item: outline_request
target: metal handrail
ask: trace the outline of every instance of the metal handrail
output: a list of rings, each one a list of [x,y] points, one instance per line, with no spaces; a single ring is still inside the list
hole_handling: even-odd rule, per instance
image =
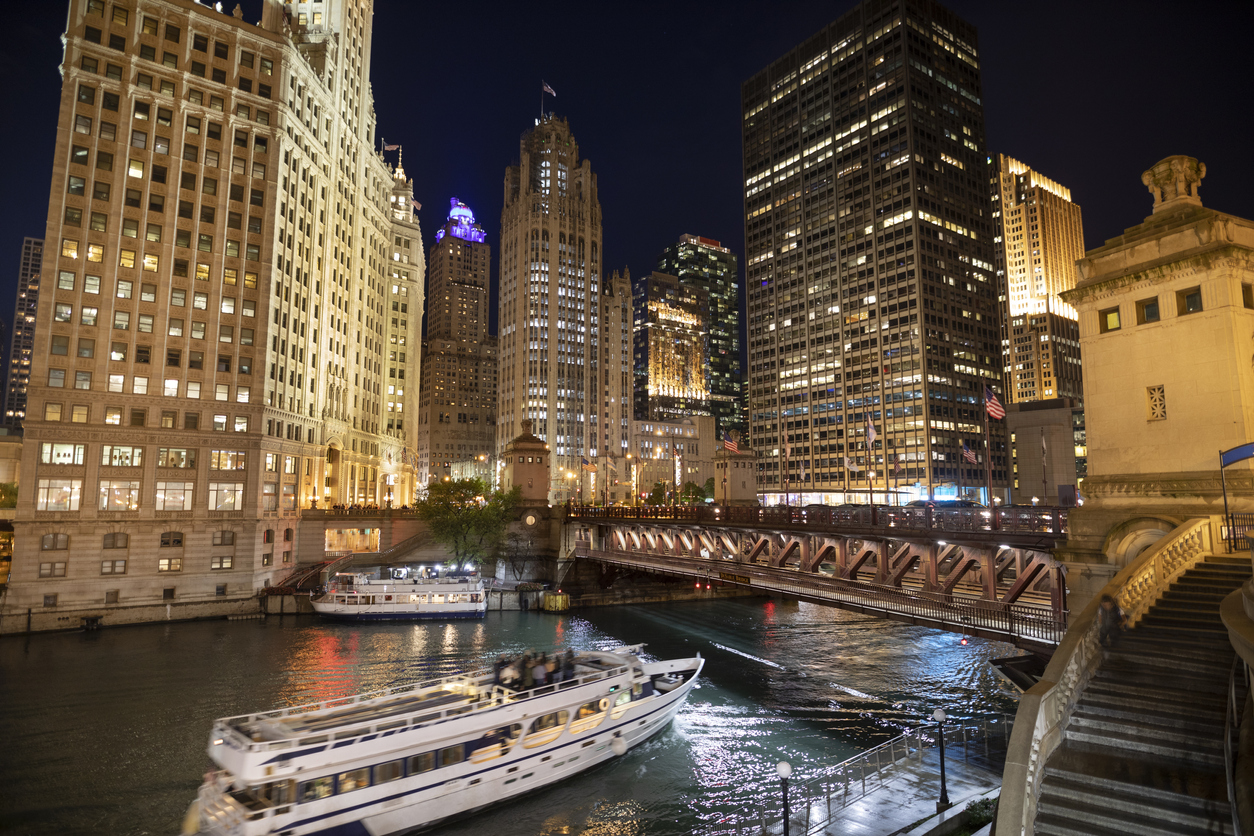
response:
[[[1244,706],[1238,703],[1238,681],[1244,679],[1244,689],[1248,695],[1250,685],[1249,670],[1241,656],[1235,655],[1228,684],[1225,716],[1224,745],[1224,760],[1228,794],[1232,816],[1234,836],[1243,836],[1243,830],[1237,802],[1235,763],[1238,750],[1240,729]]]

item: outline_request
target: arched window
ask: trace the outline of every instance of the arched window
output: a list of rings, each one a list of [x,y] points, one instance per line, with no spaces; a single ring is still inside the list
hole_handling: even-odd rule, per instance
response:
[[[129,539],[128,533],[109,533],[104,535],[102,546],[105,549],[124,549],[128,547]]]
[[[213,545],[233,545],[235,541],[235,532],[228,530],[221,530],[215,532],[213,536]]]
[[[286,528],[284,534],[284,539],[287,543],[293,541],[294,537],[294,530],[291,528]]]
[[[68,549],[68,534],[47,534],[42,536],[41,547],[42,550],[64,550]]]
[[[170,531],[161,533],[160,544],[161,548],[172,547],[182,548],[183,544],[183,532]]]
[[[266,529],[263,534],[263,543],[274,543],[274,530],[270,529]]]

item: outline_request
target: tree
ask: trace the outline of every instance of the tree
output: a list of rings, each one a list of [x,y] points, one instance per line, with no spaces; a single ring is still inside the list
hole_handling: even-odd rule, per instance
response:
[[[513,509],[521,497],[521,487],[516,487],[508,493],[499,490],[492,492],[483,480],[475,478],[433,483],[428,487],[425,498],[417,504],[418,517],[427,523],[434,539],[452,552],[453,557],[445,563],[460,566],[470,563],[479,565],[487,558],[495,557],[501,546]]]
[[[666,496],[668,489],[668,484],[659,480],[654,486],[647,496],[644,501],[646,505],[655,506],[665,505],[666,501]]]
[[[15,508],[18,495],[18,486],[16,482],[7,482],[5,483],[0,483],[0,508]]]
[[[704,502],[705,496],[705,491],[703,487],[697,483],[692,481],[685,482],[681,490],[681,502],[687,504],[692,504]]]
[[[709,477],[704,484],[704,492],[708,500],[716,500],[715,485],[716,485],[714,477]]]

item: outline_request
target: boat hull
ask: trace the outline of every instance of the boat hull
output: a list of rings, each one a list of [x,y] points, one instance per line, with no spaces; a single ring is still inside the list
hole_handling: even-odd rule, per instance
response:
[[[485,617],[486,610],[459,612],[373,612],[369,613],[339,612],[321,610],[315,609],[321,617],[329,620],[349,622],[382,621],[446,620],[453,619],[480,619]]]

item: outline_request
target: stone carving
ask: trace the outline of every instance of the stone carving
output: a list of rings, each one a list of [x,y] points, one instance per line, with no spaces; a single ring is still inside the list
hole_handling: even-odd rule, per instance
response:
[[[1164,158],[1142,174],[1141,179],[1154,197],[1154,212],[1183,203],[1201,206],[1198,188],[1200,181],[1206,174],[1206,167],[1195,158],[1181,155]]]
[[[237,3],[232,13],[234,18],[239,20],[243,20],[243,10],[240,4]]]

